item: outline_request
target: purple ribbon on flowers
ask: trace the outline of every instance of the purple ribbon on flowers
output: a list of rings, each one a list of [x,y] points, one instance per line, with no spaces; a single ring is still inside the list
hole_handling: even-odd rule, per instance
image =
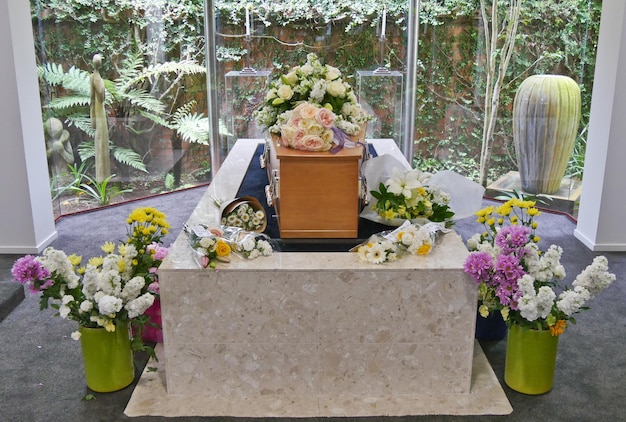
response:
[[[330,149],[329,153],[335,154],[342,150],[346,144],[352,147],[355,146],[363,146],[365,145],[359,142],[354,142],[345,132],[338,128],[333,125],[331,128],[333,132],[335,141],[335,145]]]

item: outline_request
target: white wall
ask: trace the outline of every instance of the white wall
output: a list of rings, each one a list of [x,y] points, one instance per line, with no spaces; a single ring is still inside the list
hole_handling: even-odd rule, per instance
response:
[[[0,0],[0,80],[2,84],[0,91],[0,139],[2,151],[0,157],[0,253],[7,254],[38,253],[57,237],[50,194],[41,109],[35,64],[35,53],[31,27],[29,2],[24,0]]]
[[[39,97],[35,67],[35,57],[28,0],[0,0],[0,80],[3,86],[0,91],[0,139],[2,151],[0,158],[0,253],[37,253],[56,238],[50,193]],[[626,251],[626,227],[623,217],[626,213],[626,22],[626,3],[622,0],[603,1],[603,7],[592,101],[590,123],[581,200],[575,236],[591,249],[599,251]]]
[[[626,213],[626,4],[623,0],[603,1],[603,5],[592,98],[591,111],[580,206],[575,236],[588,247],[595,251],[626,251],[626,225],[623,220]]]

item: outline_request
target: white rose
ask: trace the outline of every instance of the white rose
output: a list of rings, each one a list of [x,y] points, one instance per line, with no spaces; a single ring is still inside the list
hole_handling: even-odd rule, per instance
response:
[[[346,92],[346,89],[344,85],[341,81],[335,81],[329,82],[326,88],[327,92],[334,97],[339,97],[343,96]]]
[[[267,93],[265,99],[267,101],[271,100],[277,97],[277,91],[275,88],[271,88]]]
[[[289,85],[294,86],[298,81],[298,77],[295,71],[296,70],[293,70],[284,76]]]
[[[288,100],[291,99],[293,95],[293,91],[290,86],[286,85],[282,85],[278,90],[277,93],[280,99]]]
[[[341,76],[341,72],[336,68],[332,66],[328,65],[326,65],[327,74],[326,75],[326,80],[328,81],[332,81],[340,77]]]

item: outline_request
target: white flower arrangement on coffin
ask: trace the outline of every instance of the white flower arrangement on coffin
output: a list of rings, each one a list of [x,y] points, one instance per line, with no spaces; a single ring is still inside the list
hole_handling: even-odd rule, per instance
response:
[[[293,67],[285,74],[271,83],[263,106],[255,112],[256,121],[274,134],[280,134],[283,126],[288,125],[291,115],[290,111],[295,110],[300,104],[307,103],[311,105],[329,110],[335,117],[332,125],[347,135],[354,136],[359,134],[370,117],[361,107],[351,86],[343,80],[341,72],[335,67],[328,65],[323,65],[315,53],[310,53],[303,65]]]
[[[482,205],[483,187],[465,177],[451,171],[441,171],[433,175],[412,169],[389,154],[384,154],[365,161],[361,169],[366,185],[368,194],[366,200],[369,205],[364,208],[360,215],[363,218],[390,226],[399,226],[408,220],[415,224],[422,225],[432,222],[445,226],[451,225],[454,219],[461,219],[473,215]]]

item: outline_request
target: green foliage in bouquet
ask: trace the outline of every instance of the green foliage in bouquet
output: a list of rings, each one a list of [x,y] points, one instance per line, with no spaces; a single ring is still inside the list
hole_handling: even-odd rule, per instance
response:
[[[394,169],[393,176],[384,183],[379,183],[379,191],[371,190],[371,195],[378,200],[372,207],[379,216],[387,220],[401,219],[408,220],[424,219],[434,222],[448,222],[455,215],[449,205],[451,196],[436,186],[427,185],[428,175],[416,170],[410,170],[402,172]]]

